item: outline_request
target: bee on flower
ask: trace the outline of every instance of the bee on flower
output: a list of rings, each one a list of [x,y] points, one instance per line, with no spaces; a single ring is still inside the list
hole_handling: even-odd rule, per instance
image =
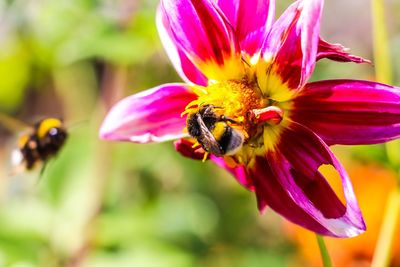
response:
[[[275,21],[275,0],[161,0],[157,15],[157,24],[162,42],[175,68],[185,82],[165,84],[123,99],[112,108],[105,119],[100,130],[100,137],[104,139],[142,143],[176,140],[175,147],[182,155],[196,159],[209,159],[233,174],[238,182],[256,194],[259,209],[264,210],[267,206],[291,221],[319,234],[340,237],[353,237],[365,231],[365,225],[348,175],[331,151],[328,145],[339,144],[349,145],[380,143],[397,138],[400,134],[400,88],[368,81],[352,80],[329,80],[307,83],[314,70],[316,61],[324,58],[344,62],[368,63],[369,61],[347,53],[342,45],[329,43],[320,38],[320,21],[324,0],[297,0]],[[342,203],[319,170],[322,165],[330,165],[340,174],[346,203]]]

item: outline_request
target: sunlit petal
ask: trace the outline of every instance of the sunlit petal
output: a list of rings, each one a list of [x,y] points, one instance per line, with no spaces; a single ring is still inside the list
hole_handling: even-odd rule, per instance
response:
[[[217,0],[217,3],[235,30],[238,39],[242,50],[244,52],[250,57],[259,52],[264,41],[265,40],[274,20],[275,8],[275,0]]]
[[[298,0],[290,6],[274,24],[262,50],[263,58],[266,62],[271,62],[273,68],[265,70],[275,73],[280,76],[283,83],[287,83],[290,89],[294,89],[301,88],[307,81],[311,75],[314,69],[317,56],[320,28],[320,21],[323,4],[323,0],[307,0],[309,1]]]
[[[173,1],[167,0],[162,0],[160,7],[160,15],[164,25],[168,27],[165,31],[171,36],[173,36],[172,40],[176,45],[196,67],[210,79],[217,80],[238,78],[242,76],[244,71],[241,61],[240,48],[233,29],[217,6],[213,2],[206,0],[177,0]]]
[[[100,137],[107,140],[131,141],[140,143],[159,142],[176,139],[185,136],[183,131],[186,124],[186,118],[180,115],[188,103],[192,101],[195,97],[188,86],[181,84],[166,84],[128,97],[120,101],[109,111],[100,129]]]
[[[167,31],[171,29],[170,28],[165,17],[158,7],[157,14],[157,26],[159,35],[165,49],[171,61],[178,73],[185,82],[200,85],[207,85],[207,79],[201,71],[188,59],[186,55],[182,49],[177,47],[177,42],[172,33]]]

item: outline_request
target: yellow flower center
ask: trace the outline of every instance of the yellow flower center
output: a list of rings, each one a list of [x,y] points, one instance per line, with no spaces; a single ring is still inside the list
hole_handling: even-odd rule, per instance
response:
[[[230,80],[224,82],[212,84],[207,87],[196,87],[195,91],[198,95],[198,99],[190,103],[187,107],[185,113],[192,113],[197,111],[201,106],[208,105],[213,105],[215,108],[215,113],[220,116],[224,116],[238,123],[233,124],[234,127],[240,128],[245,132],[245,136],[248,137],[251,132],[252,125],[248,120],[249,112],[254,109],[258,109],[264,107],[266,103],[262,97],[256,83],[250,82],[246,80]]]
[[[264,155],[266,151],[275,149],[284,128],[290,125],[291,100],[294,96],[294,91],[290,90],[286,84],[282,83],[281,79],[270,67],[268,62],[260,61],[255,65],[249,64],[243,79],[233,79],[220,82],[209,81],[209,85],[205,87],[201,86],[194,86],[193,90],[199,97],[188,105],[183,113],[188,115],[187,127],[190,127],[191,133],[199,134],[195,138],[199,142],[195,145],[202,145],[205,150],[215,154],[223,155],[217,145],[227,144],[226,140],[221,140],[227,128],[233,128],[229,131],[237,131],[241,133],[243,144],[238,150],[230,150],[224,156],[226,163],[251,165],[255,155]],[[236,145],[240,139],[236,133]],[[200,135],[201,131],[205,132],[204,136]],[[194,126],[200,128],[195,130]]]

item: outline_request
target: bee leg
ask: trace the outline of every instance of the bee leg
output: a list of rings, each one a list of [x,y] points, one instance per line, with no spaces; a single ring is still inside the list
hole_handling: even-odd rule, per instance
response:
[[[36,184],[40,184],[38,183],[42,180],[43,176],[44,173],[48,164],[48,163],[46,160],[41,167],[39,176],[36,182]]]
[[[219,119],[220,121],[229,122],[236,124],[239,124],[239,122],[235,121],[235,120],[227,116],[223,115],[221,115]]]

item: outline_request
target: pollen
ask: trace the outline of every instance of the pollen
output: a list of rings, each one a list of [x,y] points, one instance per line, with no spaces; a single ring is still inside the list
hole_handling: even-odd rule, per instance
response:
[[[245,126],[247,116],[251,110],[263,107],[265,102],[262,98],[257,85],[246,80],[228,80],[228,81],[210,84],[208,87],[199,88],[194,90],[198,95],[198,99],[190,103],[187,107],[184,113],[189,113],[203,105],[213,105],[217,113],[226,117]]]
[[[192,91],[197,94],[198,98],[188,104],[182,115],[189,114],[196,114],[203,106],[212,106],[215,114],[229,124],[229,126],[238,130],[243,134],[244,140],[242,148],[232,156],[236,163],[245,164],[249,164],[252,157],[256,154],[263,154],[266,150],[273,149],[278,141],[282,127],[280,125],[286,114],[283,107],[273,100],[265,97],[257,82],[245,79],[239,80],[229,80],[221,82],[209,82],[209,86],[195,86]],[[223,127],[219,130],[216,123],[210,133],[216,140],[220,140],[218,130],[222,131]]]

